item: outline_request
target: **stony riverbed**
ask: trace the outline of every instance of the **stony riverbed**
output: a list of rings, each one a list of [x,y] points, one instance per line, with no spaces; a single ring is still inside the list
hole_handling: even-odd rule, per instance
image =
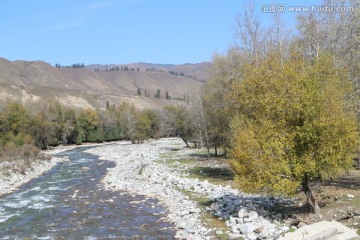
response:
[[[259,196],[246,194],[230,187],[218,185],[192,178],[188,178],[181,167],[173,168],[162,162],[162,157],[174,149],[179,150],[176,156],[180,159],[189,153],[180,139],[162,139],[155,141],[151,141],[145,144],[135,145],[127,143],[121,143],[89,149],[88,152],[97,155],[104,159],[116,162],[116,167],[109,169],[107,175],[102,181],[108,190],[124,190],[138,194],[157,198],[167,207],[168,211],[167,219],[174,224],[177,232],[175,237],[185,239],[208,239],[216,232],[220,233],[220,230],[207,227],[201,220],[202,211],[209,211],[214,215],[225,220],[230,238],[236,239],[242,237],[246,239],[255,239],[259,237],[263,239],[276,239],[290,229],[290,222],[280,223],[284,216],[273,214],[272,209],[275,204],[288,205],[296,204],[292,200],[277,198],[266,198]],[[183,192],[186,191],[212,199],[213,204],[205,209],[202,209]]]
[[[222,182],[216,182],[195,178],[191,174],[191,168],[185,161],[194,157],[196,150],[186,148],[181,139],[170,138],[148,141],[143,144],[132,144],[128,142],[119,142],[79,148],[57,149],[49,153],[56,157],[48,161],[34,163],[25,175],[13,174],[9,177],[0,179],[0,194],[8,193],[0,199],[0,236],[9,236],[38,237],[49,240],[61,236],[66,238],[87,236],[93,239],[103,238],[134,237],[142,239],[171,239],[175,238],[184,239],[243,239],[247,240],[264,239],[280,239],[285,233],[294,231],[305,224],[294,221],[290,212],[285,213],[277,210],[279,206],[291,209],[299,203],[292,199],[263,197],[264,196],[246,194]],[[214,226],[208,223],[211,218],[220,219],[221,226]],[[198,198],[207,199],[207,205],[200,204]],[[197,164],[204,164],[196,160]],[[346,230],[353,234],[353,230]]]

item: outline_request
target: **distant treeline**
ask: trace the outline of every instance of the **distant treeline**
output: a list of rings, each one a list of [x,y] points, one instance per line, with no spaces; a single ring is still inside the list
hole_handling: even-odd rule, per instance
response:
[[[107,101],[104,110],[94,109],[75,109],[60,105],[59,103],[54,101],[43,105],[35,105],[26,107],[20,103],[16,102],[10,102],[4,106],[0,107],[0,161],[26,160],[35,158],[40,149],[46,149],[50,146],[73,144],[81,144],[84,142],[98,142],[120,140],[129,140],[133,143],[140,143],[147,139],[174,136],[180,136],[186,141],[190,140],[194,131],[190,119],[191,115],[187,108],[168,106],[160,110],[139,110],[133,105],[127,103],[123,103],[118,106],[111,104]]]
[[[140,71],[140,69],[139,67],[117,66],[112,66],[114,67],[96,68],[95,67],[94,71],[99,72],[119,71]],[[172,75],[185,77],[194,79],[198,79],[194,76],[190,75],[183,72],[177,72],[173,70],[169,70],[168,73]],[[165,71],[161,69],[157,69],[152,67],[153,68],[146,68],[145,71],[150,72],[163,72]]]
[[[189,104],[190,100],[190,95],[189,93],[185,94],[184,92],[183,96],[179,97],[174,97],[170,96],[169,92],[167,91],[165,91],[165,99],[168,100],[174,100],[183,101]],[[142,92],[141,88],[138,88],[137,91],[137,95],[141,96],[142,95],[146,97],[150,97],[150,96],[147,90],[143,90]],[[156,94],[155,92],[154,98],[162,98],[160,89],[157,89]]]
[[[130,67],[130,68],[127,66],[121,66],[120,68],[117,66],[113,67],[107,68],[109,67],[103,68],[95,68],[94,71],[100,72],[117,71],[140,71],[140,68],[139,67],[135,68],[136,67]]]
[[[186,74],[183,72],[177,72],[173,70],[169,70],[169,73],[172,75],[180,76],[185,77],[196,79],[196,77],[191,75]]]
[[[76,63],[71,65],[67,65],[66,67],[66,65],[62,66],[62,65],[56,63],[55,66],[57,68],[85,68],[85,67],[84,63]]]

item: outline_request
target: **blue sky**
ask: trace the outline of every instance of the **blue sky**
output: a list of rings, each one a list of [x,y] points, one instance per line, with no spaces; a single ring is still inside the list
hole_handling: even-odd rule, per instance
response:
[[[57,63],[65,65],[79,62],[87,64],[98,63],[102,64],[142,62],[179,64],[210,61],[214,52],[224,53],[235,41],[233,27],[235,18],[244,8],[246,1],[235,0],[76,0],[13,0],[2,1],[0,12],[0,57],[12,60],[42,60],[53,64]],[[288,5],[312,5],[315,1],[262,0],[254,2],[259,10],[263,4],[284,3]],[[293,28],[295,23],[295,14],[286,13],[283,18],[285,23]],[[269,13],[259,13],[260,17],[265,23],[269,23]]]

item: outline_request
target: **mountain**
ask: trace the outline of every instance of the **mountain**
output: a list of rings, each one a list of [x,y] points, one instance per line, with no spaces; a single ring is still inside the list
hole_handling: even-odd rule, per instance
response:
[[[105,65],[95,64],[78,68],[74,68],[54,67],[47,63],[42,61],[9,61],[0,57],[0,102],[11,100],[19,100],[25,103],[44,101],[48,101],[54,99],[65,105],[81,108],[103,108],[108,100],[112,104],[118,104],[123,101],[127,101],[133,103],[140,108],[155,108],[170,104],[174,105],[185,104],[180,98],[191,97],[199,93],[201,87],[208,76],[208,72],[211,64],[206,62],[197,64],[187,64],[179,65],[143,63],[125,64],[118,65],[114,64]],[[172,98],[172,100],[166,100],[165,95],[166,91]],[[160,90],[160,99],[154,97],[158,90]],[[140,88],[141,95],[137,94]]]
[[[202,81],[206,81],[209,77],[209,69],[212,63],[205,62],[194,64],[190,64],[190,63],[178,65],[170,64],[155,64],[151,63],[139,62],[140,63],[122,64],[109,64],[105,65],[95,64],[86,66],[86,68],[94,70],[99,69],[105,70],[106,68],[109,69],[116,67],[125,67],[139,69],[141,71],[151,70],[159,72],[165,72],[174,71],[178,73],[184,73],[184,75],[191,76],[196,79]]]

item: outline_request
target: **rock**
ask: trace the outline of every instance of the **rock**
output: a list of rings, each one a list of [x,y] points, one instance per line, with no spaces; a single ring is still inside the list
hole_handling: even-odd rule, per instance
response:
[[[243,217],[244,219],[244,215],[247,209],[243,208],[241,208],[238,213],[238,217],[242,219]]]
[[[301,228],[307,226],[307,224],[303,222],[298,222],[300,223],[296,226],[299,228]]]
[[[285,236],[281,237],[280,240],[293,240],[304,239],[308,240],[313,239],[315,240],[320,239],[328,239],[340,233],[351,231],[351,230],[339,222],[333,221],[332,222],[326,221],[321,221],[323,222],[319,222],[309,225],[303,227],[298,229],[294,232],[290,233],[286,233]],[[306,236],[305,238],[303,237]]]
[[[178,224],[178,227],[181,229],[185,229],[187,227],[187,223],[186,222],[182,222]]]
[[[360,238],[358,234],[354,231],[346,231],[348,232],[341,233],[328,239],[329,240],[359,240]]]
[[[238,231],[238,226],[236,225],[232,226],[231,227],[231,232],[234,233],[240,233],[239,229]]]
[[[219,235],[223,234],[223,231],[219,230],[218,231],[217,229],[216,234]]]
[[[247,213],[245,213],[243,220],[244,218],[244,222],[251,222],[258,218],[258,213],[254,211],[250,211]]]
[[[231,225],[237,224],[236,218],[235,218],[231,216],[230,215],[229,222]]]
[[[219,210],[220,206],[219,204],[215,202],[216,203],[212,203],[210,207],[210,208],[212,211],[216,211]]]
[[[260,237],[264,239],[265,239],[269,238],[271,234],[270,233],[267,228],[263,228],[261,232],[259,234]]]
[[[87,171],[85,170],[89,170],[89,167],[82,167],[81,169]]]
[[[243,239],[244,235],[236,233],[231,233],[228,235],[228,239],[230,240],[234,240]]]
[[[257,239],[257,235],[255,233],[251,232],[251,233],[246,234],[246,237],[250,240],[256,240]]]
[[[287,226],[284,226],[280,229],[284,232],[287,232],[291,229]]]
[[[353,200],[354,199],[354,195],[350,194],[348,194],[347,197],[348,200]]]
[[[246,234],[253,232],[254,232],[254,231],[256,228],[253,224],[249,223],[243,223],[245,224],[240,224],[239,227],[241,233]]]

